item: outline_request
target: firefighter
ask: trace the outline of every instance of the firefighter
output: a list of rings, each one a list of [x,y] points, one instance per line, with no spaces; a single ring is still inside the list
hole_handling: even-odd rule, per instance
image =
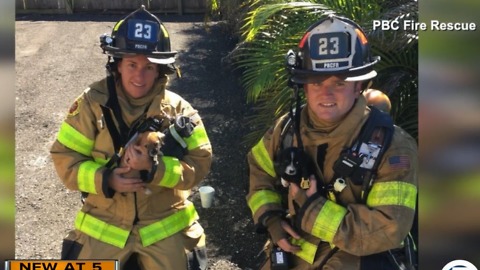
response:
[[[390,122],[391,131],[390,142],[359,140],[361,129],[376,109],[368,107],[361,88],[377,74],[373,67],[380,59],[370,55],[369,43],[363,30],[353,21],[330,13],[308,28],[299,44],[298,51],[289,50],[286,57],[290,83],[298,99],[298,92],[303,90],[306,98],[306,104],[301,106],[297,103],[289,113],[279,118],[248,154],[249,172],[249,191],[246,198],[257,232],[268,233],[267,259],[260,269],[353,269],[398,269],[411,266],[404,259],[405,243],[414,218],[417,188],[417,148],[415,140],[404,131]],[[381,119],[391,119],[377,109]],[[380,127],[381,121],[372,119],[374,125]],[[284,123],[291,123],[291,133]]]
[[[200,116],[196,110],[179,95],[166,89],[169,75],[179,71],[175,65],[175,52],[170,49],[170,36],[161,21],[142,6],[115,24],[111,35],[104,34],[100,38],[101,47],[108,56],[107,67],[107,77],[90,85],[73,103],[50,150],[54,165],[59,177],[68,189],[82,191],[83,204],[74,221],[75,230],[71,231],[64,240],[61,259],[118,259],[123,270],[129,257],[135,256],[140,269],[206,269],[205,235],[202,227],[198,222],[199,217],[192,202],[187,199],[193,187],[199,184],[211,168],[212,148]],[[123,149],[141,133],[149,130],[162,132],[165,136],[160,151],[156,153],[150,153],[157,162],[155,166],[141,174],[130,178],[125,176],[134,169],[142,151],[128,151],[129,167],[119,167]]]

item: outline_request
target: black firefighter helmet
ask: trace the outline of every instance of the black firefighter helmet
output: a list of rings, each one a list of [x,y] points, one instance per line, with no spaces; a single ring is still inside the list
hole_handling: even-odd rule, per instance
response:
[[[301,84],[319,82],[324,80],[327,76],[334,75],[340,76],[346,81],[361,81],[368,80],[378,75],[372,66],[380,60],[380,57],[372,57],[370,53],[370,47],[366,35],[359,25],[348,19],[330,13],[327,17],[320,20],[309,27],[298,45],[298,51],[289,50],[286,56],[287,68],[290,74],[290,81],[296,84]]]
[[[121,58],[126,55],[131,55],[142,54],[147,56],[148,60],[153,63],[166,65],[174,63],[177,52],[171,50],[170,43],[170,38],[167,30],[160,20],[154,15],[146,10],[143,4],[140,8],[131,13],[121,20],[116,23],[110,36],[106,34],[101,35],[100,40],[100,45],[104,52],[115,58]]]

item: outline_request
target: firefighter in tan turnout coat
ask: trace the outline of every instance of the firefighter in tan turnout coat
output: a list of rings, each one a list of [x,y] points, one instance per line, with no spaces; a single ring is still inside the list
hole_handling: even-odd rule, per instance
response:
[[[301,87],[305,91],[306,105],[295,110],[277,120],[273,126],[249,152],[250,185],[247,201],[252,212],[254,223],[259,232],[268,232],[270,241],[266,261],[261,269],[398,269],[403,266],[412,267],[406,259],[405,250],[410,241],[408,235],[414,219],[417,189],[417,149],[415,140],[399,127],[391,125],[391,134],[389,143],[381,140],[387,136],[387,129],[375,129],[365,142],[358,140],[362,128],[376,109],[368,107],[361,88],[363,82],[377,76],[372,67],[380,58],[370,56],[368,41],[362,29],[352,21],[335,15],[330,15],[309,27],[300,43],[298,52],[290,51],[287,55],[287,65],[293,87],[297,92]],[[285,125],[289,117],[291,121],[291,136]]]
[[[82,191],[84,205],[75,218],[75,229],[63,241],[62,259],[119,259],[123,270],[126,261],[134,254],[141,269],[206,269],[205,237],[203,229],[197,221],[199,217],[193,204],[187,199],[191,188],[199,184],[210,170],[212,152],[210,143],[198,112],[180,96],[166,89],[167,75],[175,72],[175,51],[171,51],[168,32],[158,18],[141,7],[115,25],[111,36],[105,35],[101,36],[101,46],[109,56],[107,66],[111,74],[105,79],[94,83],[77,98],[60,128],[57,138],[50,151],[57,173],[67,188]],[[157,151],[148,151],[152,166],[150,170],[144,170],[132,177],[125,176],[135,170],[145,151],[145,145],[136,144],[136,139],[151,131],[159,131],[165,135]],[[126,158],[127,167],[118,167],[121,158]]]

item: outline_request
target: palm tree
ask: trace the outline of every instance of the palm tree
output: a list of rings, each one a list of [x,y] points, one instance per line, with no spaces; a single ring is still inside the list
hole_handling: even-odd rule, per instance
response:
[[[406,27],[401,27],[406,21],[414,22],[418,22],[418,3],[415,1],[404,1],[389,1],[384,4],[383,10],[380,19],[391,23],[396,21],[400,28],[396,31],[382,31],[378,29],[372,29],[372,24],[367,24],[365,28],[369,33],[370,40],[373,45],[373,52],[382,57],[382,61],[378,65],[379,75],[375,82],[378,88],[387,94],[390,98],[392,102],[392,116],[396,124],[400,126],[415,138],[418,139],[418,30],[413,30]]]
[[[307,28],[327,13],[333,12],[352,19],[361,25],[368,34],[374,55],[380,55],[382,59],[376,68],[379,75],[373,82],[373,87],[381,90],[389,96],[392,102],[392,114],[396,124],[402,127],[413,136],[417,137],[417,84],[418,79],[417,64],[417,56],[418,50],[417,35],[416,31],[383,31],[372,28],[372,20],[377,19],[392,21],[417,20],[418,16],[417,2],[412,0],[395,1],[359,0],[333,0],[293,2],[285,1],[267,1],[255,0],[250,2],[250,10],[247,14],[242,28],[243,40],[231,54],[236,67],[242,71],[242,80],[247,92],[247,101],[253,103],[257,112],[250,120],[254,131],[245,139],[251,143],[258,140],[272,123],[272,119],[288,111],[293,90],[287,85],[287,74],[285,70],[285,54],[289,49],[296,48],[299,41]]]

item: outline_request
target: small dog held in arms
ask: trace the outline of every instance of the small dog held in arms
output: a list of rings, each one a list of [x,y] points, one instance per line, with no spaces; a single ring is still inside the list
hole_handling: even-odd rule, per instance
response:
[[[295,183],[303,189],[308,189],[310,184],[309,181],[310,172],[312,171],[312,165],[311,161],[305,153],[300,149],[296,147],[290,147],[283,150],[280,154],[280,162],[278,170],[280,171],[281,183],[284,187],[288,187],[291,182]]]
[[[161,153],[160,149],[163,144],[165,136],[162,132],[156,131],[146,131],[138,134],[132,143],[128,144],[124,150],[124,154],[121,158],[119,167],[129,167],[132,169],[127,173],[123,175],[126,177],[141,178],[142,176],[141,170],[148,173],[148,178],[151,178],[155,172],[158,161],[158,157]],[[146,188],[145,193],[148,194],[152,191]],[[149,181],[152,179],[146,179]]]

